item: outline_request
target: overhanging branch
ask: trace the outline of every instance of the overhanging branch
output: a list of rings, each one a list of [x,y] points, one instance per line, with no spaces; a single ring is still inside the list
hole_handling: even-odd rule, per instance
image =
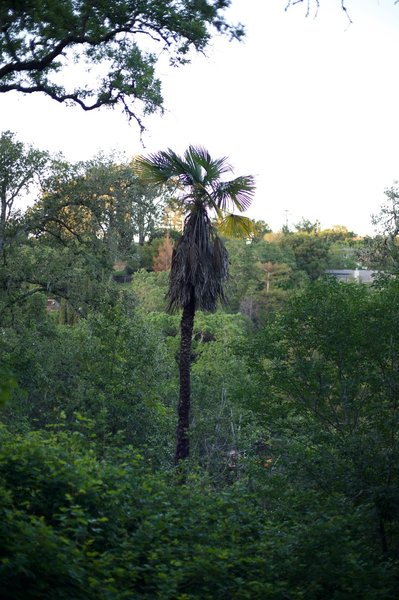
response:
[[[120,103],[129,120],[134,119],[138,125],[140,130],[140,134],[143,134],[145,130],[142,120],[130,107],[127,99],[129,96],[120,92],[112,98],[111,92],[101,98],[99,98],[91,103],[85,102],[80,96],[78,92],[67,94],[60,94],[54,89],[44,85],[29,86],[17,84],[0,84],[0,93],[12,91],[20,92],[24,94],[43,93],[52,99],[59,103],[72,102],[76,104],[83,110],[87,112],[100,108],[104,106],[111,107]]]

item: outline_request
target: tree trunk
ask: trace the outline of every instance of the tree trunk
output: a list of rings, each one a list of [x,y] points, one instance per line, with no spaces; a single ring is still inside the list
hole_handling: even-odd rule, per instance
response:
[[[195,298],[193,292],[190,301],[184,308],[181,320],[181,332],[180,355],[179,367],[180,385],[180,389],[178,409],[178,421],[176,435],[176,443],[175,464],[189,457],[189,428],[191,388],[190,384],[191,356],[192,336],[195,313]]]
[[[5,189],[1,189],[0,205],[1,209],[0,210],[0,252],[2,252],[5,242],[6,223],[7,219],[7,206],[6,193]]]

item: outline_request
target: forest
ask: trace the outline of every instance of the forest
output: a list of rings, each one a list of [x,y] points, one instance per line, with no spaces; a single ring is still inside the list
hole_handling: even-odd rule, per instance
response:
[[[386,190],[386,200],[375,220],[382,234],[363,239],[341,225],[325,231],[305,218],[293,228],[273,233],[264,221],[249,221],[243,234],[229,228],[220,238],[229,260],[224,303],[195,313],[190,353],[191,389],[187,455],[175,458],[179,371],[180,310],[166,311],[173,249],[186,236],[177,187],[158,189],[143,178],[139,160],[120,162],[120,157],[99,155],[88,162],[72,164],[19,142],[11,131],[0,136],[0,176],[2,183],[0,295],[1,413],[0,485],[1,489],[1,596],[5,598],[166,598],[393,599],[397,590],[399,537],[398,420],[399,302],[397,224],[398,189]],[[367,269],[376,274],[371,284],[361,284],[353,277],[341,283],[327,271]],[[27,210],[18,210],[18,199],[27,190],[34,201]],[[205,151],[192,149],[191,158],[209,158]]]
[[[170,149],[138,156],[101,152],[84,161],[70,161],[60,152],[55,154],[25,142],[7,128],[0,137],[0,597],[9,600],[396,600],[399,574],[399,186],[388,187],[379,212],[372,217],[376,235],[362,237],[342,224],[326,229],[307,216],[274,232],[265,221],[247,217],[257,182],[251,174],[233,176],[228,157],[214,157],[202,146],[189,146],[182,156]],[[155,66],[165,52],[173,66],[189,64],[193,52],[203,53],[215,35],[241,40],[246,29],[225,17],[230,0],[163,1],[9,0],[0,4],[0,94],[43,94],[57,103],[77,106],[84,111],[119,107],[143,135],[146,115],[163,109],[162,85]],[[59,77],[72,62],[103,73],[96,83]],[[286,11],[301,3],[308,12],[322,2],[285,1]],[[351,22],[345,1],[337,4]]]

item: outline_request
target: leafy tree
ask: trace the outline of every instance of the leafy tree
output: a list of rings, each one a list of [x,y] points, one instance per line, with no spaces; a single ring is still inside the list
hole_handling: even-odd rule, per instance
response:
[[[107,287],[112,275],[112,268],[116,261],[123,260],[131,271],[137,270],[146,258],[146,252],[136,243],[148,239],[161,221],[164,199],[158,192],[142,183],[134,173],[132,163],[117,163],[114,156],[107,157],[101,155],[90,161],[70,164],[61,158],[53,161],[48,175],[42,183],[43,193],[41,197],[25,215],[22,220],[24,236],[20,241],[24,248],[18,250],[15,244],[9,257],[10,271],[8,278],[6,304],[8,308],[28,295],[41,291],[62,299],[63,314],[71,314],[66,322],[72,322],[78,314],[86,314],[89,305],[99,304],[101,296],[107,296]],[[149,259],[150,266],[152,262],[152,255]]]
[[[157,256],[154,257],[153,265],[154,271],[169,271],[171,267],[173,250],[173,244],[171,239],[168,233],[159,247]]]
[[[320,231],[320,225],[319,221],[313,222],[312,223],[309,219],[303,218],[302,217],[301,221],[294,225],[297,232],[311,234],[318,234]]]
[[[328,254],[328,268],[333,269],[355,269],[359,267],[361,263],[359,259],[359,251],[363,245],[363,239],[358,237],[353,231],[349,231],[345,226],[339,225],[335,225],[331,228],[320,230],[320,236],[327,241],[329,245]]]
[[[250,349],[250,356],[255,357],[261,376],[258,385],[270,391],[259,407],[259,398],[254,401],[271,426],[275,454],[282,456],[285,471],[290,480],[331,495],[342,492],[355,506],[369,507],[366,522],[370,537],[378,552],[397,557],[399,526],[399,478],[394,466],[398,458],[398,397],[399,383],[397,370],[399,347],[395,336],[398,320],[398,281],[385,282],[383,287],[370,290],[367,286],[320,280],[290,300],[286,312],[277,316],[259,336],[260,346]]]
[[[157,58],[165,49],[169,54],[171,64],[188,63],[190,48],[203,52],[209,42],[212,30],[239,39],[243,34],[242,26],[233,26],[226,22],[223,13],[230,4],[229,0],[184,1],[166,0],[159,1],[117,0],[111,3],[102,1],[79,0],[29,0],[22,2],[7,0],[0,5],[0,93],[15,91],[27,94],[41,92],[58,102],[74,104],[87,111],[103,106],[121,105],[130,118],[135,118],[141,126],[140,112],[151,113],[162,105],[160,83],[155,73]],[[61,83],[60,76],[75,61],[86,70],[86,84],[79,84],[79,78],[68,88]],[[101,65],[96,77],[90,76],[90,69]]]
[[[268,262],[264,263],[260,263],[259,265],[262,270],[265,274],[266,282],[266,294],[269,294],[273,285],[280,280],[284,280],[287,276],[290,270],[287,264],[281,263],[277,263]]]
[[[162,222],[163,211],[168,197],[167,193],[160,194],[159,190],[144,184],[137,175],[134,160],[130,163],[117,161],[113,155],[108,157],[100,155],[93,160],[83,164],[85,182],[93,189],[93,193],[100,201],[100,195],[103,194],[103,216],[101,222],[101,229],[110,249],[113,245],[114,261],[118,258],[128,258],[136,241],[141,246],[152,238]]]
[[[356,238],[356,234],[352,231],[349,231],[348,228],[342,225],[334,225],[333,227],[326,229],[321,230],[320,233],[322,236],[327,237],[329,241],[336,242],[348,242],[352,241]]]
[[[1,133],[0,140],[0,321],[4,317],[4,313],[9,311],[11,307],[27,298],[36,291],[43,291],[43,285],[33,285],[27,284],[31,278],[31,258],[29,247],[32,241],[29,237],[29,229],[18,207],[18,203],[25,198],[27,193],[33,189],[40,190],[47,175],[50,164],[50,158],[47,153],[36,149],[17,140],[14,133],[8,131]]]
[[[256,255],[256,244],[247,244],[246,240],[238,239],[226,239],[225,243],[229,257],[229,278],[225,287],[228,302],[226,309],[233,312],[239,312],[242,308],[246,315],[250,313],[252,307],[256,313],[256,292],[260,289],[262,285],[261,281],[262,273],[257,264]]]
[[[6,402],[10,399],[11,393],[13,389],[16,385],[16,382],[9,369],[3,365],[0,365],[0,407]]]
[[[191,432],[191,455],[200,465],[220,481],[232,479],[242,470],[243,464],[239,458],[251,451],[252,442],[259,437],[260,424],[255,422],[253,413],[248,409],[246,400],[251,383],[246,362],[247,357],[243,357],[240,348],[244,340],[250,333],[250,323],[242,314],[229,314],[219,311],[214,314],[198,313],[195,320],[193,350],[195,361],[192,367],[192,380],[193,392],[198,401],[194,405]]]
[[[299,284],[297,274],[293,271],[296,265],[294,254],[290,248],[281,246],[279,241],[270,242],[263,239],[248,244],[243,240],[225,240],[229,255],[229,266],[230,276],[226,288],[228,303],[227,311],[232,312],[240,312],[248,316],[255,326],[259,326],[268,314],[281,306],[286,298],[288,289],[295,287]]]
[[[264,238],[253,245],[254,247],[254,254],[257,261],[262,262],[284,263],[289,265],[294,269],[296,265],[295,256],[291,248],[283,243],[285,236],[282,232],[277,233],[271,233],[265,234]]]
[[[372,216],[372,222],[378,233],[375,237],[365,239],[364,247],[359,249],[359,258],[367,267],[381,270],[385,272],[398,274],[399,270],[399,187],[392,187],[385,190],[386,200],[382,205],[379,213]]]
[[[252,232],[250,237],[252,242],[255,243],[263,239],[265,235],[271,232],[272,231],[269,225],[263,220],[252,220],[253,225]]]
[[[182,158],[170,149],[137,160],[141,167],[143,176],[161,187],[174,180],[182,189],[181,204],[187,214],[182,235],[174,248],[168,296],[170,310],[182,308],[180,360],[179,368],[180,382],[176,452],[175,458],[176,462],[189,457],[190,379],[191,348],[194,319],[196,310],[215,311],[218,299],[224,300],[223,285],[228,275],[228,262],[226,249],[210,219],[209,212],[214,211],[219,218],[224,217],[225,229],[230,232],[237,227],[248,231],[248,220],[226,212],[229,207],[235,207],[241,212],[249,206],[254,189],[254,182],[252,176],[242,176],[230,181],[223,181],[223,175],[232,170],[225,158],[213,159],[204,148],[190,146]]]
[[[143,184],[134,172],[134,163],[117,162],[114,156],[99,156],[92,160],[69,165],[61,161],[57,166],[57,170],[46,182],[44,198],[36,205],[35,215],[39,230],[65,242],[73,237],[82,242],[95,241],[107,250],[111,262],[127,258],[134,252],[135,239],[141,245],[151,237],[161,220],[165,197],[150,187]]]
[[[341,241],[334,242],[330,245],[328,257],[328,269],[349,269],[353,270],[359,267],[361,261],[359,259],[359,251],[364,247],[363,239],[349,242]]]
[[[73,428],[78,412],[82,417],[94,419],[90,429],[100,441],[110,445],[132,443],[138,448],[148,448],[147,456],[157,456],[157,462],[170,464],[174,441],[173,431],[174,411],[172,396],[165,389],[170,383],[172,370],[174,392],[177,385],[175,358],[173,353],[167,354],[163,336],[141,310],[134,310],[135,301],[128,289],[113,298],[104,294],[95,309],[90,311],[84,319],[77,320],[72,326],[58,323],[56,313],[48,315],[45,311],[45,296],[40,297],[40,305],[35,307],[40,295],[32,296],[20,314],[16,314],[13,327],[3,327],[0,351],[6,370],[0,366],[0,372],[4,378],[5,392],[8,388],[12,399],[3,407],[2,420],[15,430],[28,427],[43,428],[55,426]],[[12,390],[13,381],[18,387]]]
[[[133,274],[132,279],[131,287],[137,303],[137,306],[145,312],[163,312],[165,307],[165,297],[167,292],[168,282],[168,272],[164,271],[156,272],[149,272],[144,269],[140,269]]]
[[[49,158],[46,152],[40,151],[30,146],[27,146],[17,140],[15,134],[10,131],[4,131],[0,137],[0,252],[3,252],[7,238],[7,234],[16,233],[14,228],[12,228],[12,219],[14,206],[16,201],[21,198],[24,193],[27,193],[33,184],[38,181],[38,178],[43,176]]]
[[[328,240],[320,235],[319,223],[313,224],[306,220],[304,220],[296,226],[298,230],[297,233],[290,233],[284,236],[282,240],[282,244],[292,249],[295,256],[297,269],[305,272],[311,281],[316,280],[319,276],[323,274],[328,266],[328,256],[330,244]]]

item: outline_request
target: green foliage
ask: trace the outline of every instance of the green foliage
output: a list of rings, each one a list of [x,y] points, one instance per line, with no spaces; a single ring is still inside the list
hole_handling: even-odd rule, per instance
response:
[[[291,248],[280,243],[282,235],[276,234],[265,235],[265,238],[271,238],[270,241],[267,239],[260,240],[254,244],[253,251],[256,258],[260,262],[269,262],[283,264],[288,264],[291,268],[295,268],[295,256]]]
[[[94,11],[90,0],[40,0],[21,3],[8,0],[1,3],[0,12],[1,31],[0,36],[0,93],[15,91],[27,94],[41,92],[58,102],[74,103],[86,111],[99,107],[120,105],[130,118],[135,118],[141,126],[141,115],[151,113],[162,106],[160,82],[155,73],[157,58],[166,49],[172,64],[183,64],[189,61],[189,50],[203,51],[209,43],[212,30],[236,38],[243,36],[243,27],[227,24],[223,14],[230,2],[224,0],[176,3],[172,0],[141,2],[134,0],[119,0],[115,3],[99,2]],[[70,80],[70,86],[64,86],[57,74],[77,62],[86,74],[84,83],[79,83],[79,78],[62,78]]]
[[[302,217],[301,221],[296,224],[295,225],[295,229],[300,233],[304,233],[317,235],[320,231],[320,225],[319,221],[313,222],[315,223],[312,222],[308,219]]]
[[[44,174],[49,158],[47,153],[37,150],[30,146],[26,146],[17,140],[14,133],[10,131],[4,131],[0,137],[0,250],[4,256],[3,248],[11,241],[8,238],[10,233],[7,227],[13,215],[15,201],[31,189],[32,185]]]
[[[115,156],[99,155],[92,160],[69,165],[61,161],[55,164],[52,176],[46,180],[44,197],[38,202],[30,213],[31,227],[38,235],[43,234],[65,243],[75,238],[81,243],[90,244],[99,252],[106,253],[111,264],[121,259],[129,260],[136,251],[135,240],[140,245],[150,238],[160,223],[166,196],[142,183],[135,173],[134,162],[130,163]]]
[[[282,243],[286,246],[292,249],[295,256],[296,265],[299,270],[305,272],[311,281],[315,280],[324,273],[328,265],[329,242],[323,237],[318,234],[317,230],[309,232],[301,230],[297,233],[289,234],[285,236]]]
[[[372,600],[393,598],[394,582],[389,563],[382,564],[364,548],[360,511],[354,511],[339,497],[325,503],[321,512],[320,501],[310,494],[279,496],[282,492],[280,479],[267,477],[261,485],[269,506],[240,484],[216,491],[201,477],[193,475],[185,486],[173,486],[169,474],[151,473],[140,456],[130,446],[99,459],[93,446],[78,434],[49,434],[34,432],[24,435],[11,435],[2,427],[0,450],[1,521],[0,530],[2,557],[0,568],[1,596],[18,600],[54,596],[65,599],[122,600],[126,598],[203,599],[261,599],[265,597],[280,600],[287,598]],[[282,512],[289,502],[292,506],[283,521]],[[258,467],[256,476],[264,480]]]
[[[264,238],[265,234],[269,233],[272,231],[269,226],[265,221],[261,220],[254,220],[253,222],[253,226],[252,241],[256,242],[257,241],[261,240]]]
[[[252,297],[254,292],[258,287],[261,274],[254,259],[253,244],[247,244],[245,240],[226,240],[226,246],[229,256],[229,278],[226,285],[227,309],[236,312],[240,309],[240,304],[244,299]]]
[[[399,539],[398,417],[399,313],[399,284],[394,278],[383,277],[372,288],[322,279],[303,285],[328,267],[349,266],[362,242],[341,226],[320,232],[319,225],[303,221],[297,233],[273,234],[260,222],[250,240],[226,239],[230,259],[229,306],[214,314],[197,311],[187,361],[191,368],[190,457],[177,471],[171,467],[175,434],[175,415],[179,383],[179,319],[164,310],[169,273],[148,271],[162,239],[157,237],[158,212],[151,209],[155,195],[139,182],[128,165],[100,157],[83,165],[53,164],[44,196],[26,216],[8,214],[0,275],[0,397],[2,424],[0,428],[0,597],[15,599],[51,598],[93,600],[161,599],[392,600],[397,594]],[[111,281],[113,260],[124,257],[121,266],[134,277],[122,287]],[[199,168],[190,163],[194,182],[206,176],[204,153]],[[194,189],[188,208],[195,212],[202,192]],[[225,192],[239,193],[239,180],[220,196],[221,206],[226,206]],[[209,177],[224,165],[223,160],[209,165]],[[59,301],[51,312],[46,311],[49,297]]]
[[[0,407],[10,399],[11,394],[12,390],[16,387],[16,383],[15,379],[9,369],[1,364],[0,369]]]
[[[252,382],[248,372],[248,365],[246,359],[239,350],[250,328],[247,319],[240,314],[229,314],[217,313],[213,315],[205,315],[200,313],[195,323],[193,351],[195,358],[192,368],[192,402],[193,418],[191,438],[192,442],[192,453],[195,459],[215,479],[234,479],[236,473],[231,467],[231,453],[236,457],[252,452],[253,446],[263,435],[262,426],[254,421],[253,416],[247,405],[247,397],[252,387]]]
[[[328,262],[328,269],[349,269],[353,270],[359,267],[360,260],[359,259],[359,249],[363,244],[351,242],[351,243],[340,241],[332,243],[329,249]]]
[[[378,233],[375,237],[366,237],[364,241],[364,246],[358,249],[359,260],[368,268],[380,270],[386,273],[390,273],[397,274],[399,266],[399,247],[398,243],[399,221],[398,217],[399,197],[399,191],[397,187],[392,187],[385,190],[386,199],[382,205],[379,213],[372,216],[372,222]]]
[[[107,157],[100,155],[91,161],[71,165],[59,158],[53,161],[42,181],[43,195],[24,216],[13,216],[11,212],[15,194],[30,184],[37,170],[43,172],[47,158],[37,151],[26,149],[10,136],[3,139],[3,171],[0,175],[4,194],[0,222],[0,246],[3,256],[0,268],[0,319],[7,323],[16,307],[23,307],[30,296],[40,292],[62,300],[63,322],[71,323],[88,312],[89,308],[98,305],[100,298],[107,296],[115,262],[122,259],[131,273],[146,263],[151,269],[153,254],[157,251],[146,242],[155,231],[160,222],[166,196],[148,188],[135,175],[131,163],[117,163],[114,156]]]
[[[398,325],[398,283],[394,281],[371,291],[365,286],[328,281],[315,284],[291,301],[287,312],[277,317],[272,325],[260,335],[261,346],[257,348],[259,384],[270,390],[269,397],[258,403],[258,408],[272,419],[277,452],[285,453],[284,466],[292,480],[296,479],[299,466],[302,472],[300,478],[316,489],[344,494],[355,506],[370,506],[369,535],[382,552],[395,555],[399,546],[399,480],[394,466],[399,459],[397,444],[398,428],[398,374],[399,347],[393,333]]]
[[[25,194],[38,186],[40,180],[45,176],[49,161],[47,153],[37,150],[18,141],[12,132],[6,131],[1,134],[0,139],[0,320],[13,304],[18,303],[31,294],[31,290],[26,286],[27,280],[32,279],[32,273],[30,267],[30,258],[26,258],[26,246],[28,242],[27,232],[20,211],[16,210],[16,202],[22,200]],[[42,286],[37,286],[40,292]]]
[[[165,271],[161,272],[148,272],[142,269],[134,273],[131,286],[139,307],[148,312],[158,311],[159,312],[163,312],[166,307],[166,296],[169,277],[169,273]]]
[[[16,335],[12,329],[5,329],[3,337],[4,354],[12,368],[18,387],[13,394],[13,400],[5,408],[4,417],[14,428],[19,429],[31,425],[46,427],[59,422],[62,427],[76,427],[76,411],[90,418],[95,418],[94,433],[106,444],[135,443],[137,447],[151,446],[154,457],[159,454],[157,460],[168,462],[172,427],[168,394],[165,390],[173,364],[173,358],[168,358],[163,340],[156,332],[153,326],[137,313],[132,313],[132,302],[127,294],[114,304],[104,303],[103,307],[71,327],[67,325],[60,325],[45,316],[24,326],[22,335]],[[153,373],[157,373],[157,385],[154,385]]]
[[[227,304],[225,310],[234,312],[238,311],[245,315],[258,327],[263,322],[269,313],[279,309],[284,303],[287,296],[287,290],[293,286],[294,272],[290,264],[296,264],[293,253],[287,252],[278,245],[262,240],[248,244],[245,240],[227,240],[226,244],[229,254],[229,268],[230,276],[226,286]],[[282,262],[285,257],[289,264]]]

